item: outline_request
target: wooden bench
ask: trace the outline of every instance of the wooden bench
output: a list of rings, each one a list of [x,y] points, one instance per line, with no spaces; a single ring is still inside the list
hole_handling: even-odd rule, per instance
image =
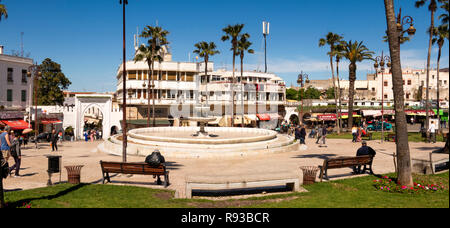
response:
[[[323,164],[323,166],[319,166],[320,170],[320,180],[322,183],[324,175],[327,180],[329,180],[328,175],[328,169],[334,169],[352,167],[358,166],[369,165],[369,168],[370,174],[373,174],[372,168],[373,156],[369,155],[364,155],[366,156],[348,157],[341,157],[326,159]],[[367,171],[366,170],[366,167],[365,166],[363,172]]]
[[[285,172],[276,173],[272,173],[260,174],[249,175],[229,176],[186,176],[186,187],[185,198],[192,198],[192,189],[205,190],[224,190],[241,189],[263,187],[277,186],[286,185],[287,188],[295,192],[299,191],[300,187],[299,177],[297,173],[291,172]]]
[[[392,140],[394,143],[396,140],[396,135],[391,133],[386,136],[385,137],[385,141],[390,142]]]
[[[142,175],[152,175],[157,177],[157,185],[161,185],[160,175],[164,175],[164,187],[167,187],[169,184],[169,171],[166,170],[165,164],[161,164],[159,167],[155,168],[146,163],[132,163],[114,162],[110,162],[100,161],[102,171],[103,181],[103,185],[106,181],[111,183],[109,173],[131,174]]]

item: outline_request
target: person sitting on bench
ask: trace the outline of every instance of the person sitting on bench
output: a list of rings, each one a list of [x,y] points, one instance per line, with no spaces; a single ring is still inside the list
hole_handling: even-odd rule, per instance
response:
[[[366,141],[362,141],[362,147],[357,150],[357,152],[356,156],[359,156],[370,155],[374,157],[376,155],[376,151],[372,148],[368,146]],[[361,174],[361,166],[357,166],[353,167],[353,173],[356,174]],[[364,168],[362,172],[363,172],[366,170],[366,166],[364,164]]]

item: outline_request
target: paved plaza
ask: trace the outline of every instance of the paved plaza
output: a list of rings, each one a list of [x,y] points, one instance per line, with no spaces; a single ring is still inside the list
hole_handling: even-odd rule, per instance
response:
[[[349,140],[343,139],[327,139],[327,147],[320,147],[315,143],[315,139],[307,139],[307,149],[301,148],[290,152],[262,155],[222,159],[185,159],[166,157],[166,164],[170,173],[171,184],[168,189],[173,190],[182,196],[184,192],[186,176],[198,176],[211,175],[224,176],[237,175],[241,176],[257,174],[263,176],[268,173],[275,172],[288,172],[297,171],[301,180],[302,173],[299,166],[315,166],[322,165],[325,158],[336,156],[354,156],[361,143],[353,143]],[[48,166],[48,161],[45,154],[62,155],[62,164],[61,181],[66,183],[68,176],[64,166],[75,165],[84,165],[81,171],[81,182],[85,183],[102,184],[102,175],[99,161],[122,161],[122,157],[99,152],[96,148],[102,141],[90,142],[80,141],[76,142],[66,142],[60,143],[58,153],[52,152],[49,144],[40,144],[40,150],[34,149],[34,145],[28,145],[22,152],[21,178],[8,177],[4,182],[5,191],[32,189],[46,186],[48,178],[47,170]],[[378,174],[394,172],[394,164],[392,155],[395,151],[395,143],[391,142],[369,141],[368,144],[378,152],[374,160],[373,171]],[[164,187],[156,185],[152,176],[134,175],[114,175],[111,179],[114,184],[123,184],[162,189]],[[410,148],[412,158],[429,159],[429,153],[444,146],[443,141],[434,144],[410,142]],[[329,170],[330,180],[353,177],[349,168]],[[145,158],[141,157],[128,156],[128,162],[144,162]],[[52,174],[52,182],[58,183],[60,179],[60,174]],[[436,154],[434,158],[444,157],[448,158],[449,154]],[[12,158],[10,164],[14,163]]]

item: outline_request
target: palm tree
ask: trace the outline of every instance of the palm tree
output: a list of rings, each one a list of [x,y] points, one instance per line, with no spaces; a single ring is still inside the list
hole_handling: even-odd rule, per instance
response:
[[[155,107],[154,74],[154,63],[156,60],[160,62],[162,61],[162,57],[160,55],[158,58],[158,54],[164,52],[163,46],[169,44],[166,37],[170,33],[159,26],[154,27],[150,26],[146,26],[140,36],[140,37],[148,39],[148,45],[147,50],[143,49],[143,50],[148,52],[148,56],[147,62],[149,59],[150,63],[150,68],[151,74],[148,78],[148,87],[151,87],[152,103],[152,122],[153,127],[156,127],[155,111]],[[149,102],[148,115],[148,127],[150,120],[150,104]],[[150,97],[150,90],[148,90],[148,97]]]
[[[350,61],[349,68],[349,92],[348,115],[348,125],[349,131],[353,126],[353,106],[354,96],[355,92],[354,89],[356,78],[357,62],[361,62],[364,60],[373,60],[372,54],[375,52],[370,51],[362,42],[354,41],[356,42],[349,41],[344,47],[344,57]]]
[[[141,61],[145,61],[148,65],[150,71],[152,70],[153,64],[156,61],[161,62],[162,60],[162,56],[158,54],[154,54],[160,52],[161,48],[160,46],[156,46],[154,50],[152,49],[151,45],[146,45],[142,44],[138,49],[134,59],[135,62]],[[147,98],[148,100],[148,113],[149,113],[147,121],[147,127],[150,127],[150,90],[148,90]],[[152,97],[154,100],[153,86],[152,88]],[[154,83],[150,84],[150,76],[149,78],[148,87]],[[153,123],[153,126],[155,126],[155,123]]]
[[[429,78],[431,55],[432,44],[432,40],[434,35],[434,27],[435,13],[437,10],[437,0],[429,0],[429,1],[428,9],[431,13],[431,23],[430,27],[431,29],[429,35],[429,42],[427,60],[426,82],[426,88],[429,88]],[[429,89],[426,89],[426,99],[425,104],[426,108],[426,129],[430,128],[429,127],[429,111],[428,113],[429,107]],[[419,8],[425,5],[425,4],[428,0],[419,0],[415,2],[416,9],[417,8]],[[429,134],[427,130],[427,139],[429,139]]]
[[[439,48],[437,62],[437,113],[439,121],[440,119],[440,104],[439,97],[440,99],[440,94],[439,85],[440,87],[439,79],[440,61],[442,49],[443,45],[444,45],[445,39],[449,39],[449,35],[448,24],[446,25],[442,25],[437,28],[434,28],[433,34],[435,36],[432,41],[433,44],[437,44]]]
[[[197,54],[201,57],[204,58],[205,65],[205,69],[206,89],[206,94],[207,98],[206,101],[207,103],[209,99],[208,86],[209,79],[208,74],[208,67],[209,57],[220,53],[217,49],[216,51],[216,44],[213,42],[208,43],[208,42],[203,41],[194,45],[196,48],[197,49],[192,52]]]
[[[340,60],[343,58],[345,58],[344,55],[345,41],[341,41],[334,49],[332,55],[335,56],[336,66],[336,73],[337,85],[338,89],[337,93],[339,104],[339,109],[337,117],[339,121],[339,127],[342,128],[342,122],[340,118],[340,116],[342,112],[342,96],[340,84],[339,67]]]
[[[397,29],[397,24],[393,2],[393,0],[384,0],[385,4],[386,17],[388,30],[389,43],[391,62],[391,67],[393,86],[395,113],[396,149],[397,157],[398,184],[410,187],[413,185],[411,170],[411,162],[408,138],[408,132],[405,112],[404,99],[403,77],[402,74],[400,52],[400,46],[399,33]]]
[[[254,54],[255,53],[253,49],[249,49],[252,44],[248,39],[250,38],[250,34],[246,33],[242,35],[241,36],[238,42],[238,46],[236,56],[237,54],[240,58],[241,74],[241,88],[244,88],[242,87],[243,81],[243,70],[244,72],[243,62],[245,55],[246,52],[252,54]],[[245,111],[244,104],[244,90],[242,90],[241,99],[241,104],[243,109],[242,114],[242,128],[244,125],[244,109]],[[258,104],[257,102],[256,105]]]
[[[7,10],[4,4],[0,4],[0,22],[3,16],[6,20],[8,17],[8,15]]]
[[[223,29],[221,30],[226,34],[222,36],[221,40],[224,41],[231,40],[232,49],[233,53],[233,70],[231,88],[232,109],[231,122],[231,126],[234,127],[235,106],[235,95],[234,91],[235,77],[235,59],[237,51],[238,45],[238,37],[239,37],[244,26],[244,24],[237,24],[233,26],[231,25],[230,25]]]
[[[439,16],[439,20],[440,19],[442,24],[444,25],[448,25],[449,21],[449,0],[439,0],[440,3],[442,3],[444,4],[440,7],[446,11],[447,12],[442,14]]]
[[[335,76],[334,71],[333,62],[333,58],[335,54],[335,49],[337,44],[338,45],[342,40],[344,38],[340,36],[331,32],[329,32],[326,36],[325,38],[321,38],[319,41],[319,47],[325,46],[327,43],[330,47],[330,52],[326,53],[330,56],[330,63],[332,74],[332,78],[334,91],[334,95],[335,103],[337,104],[337,93]],[[336,125],[338,130],[338,134],[340,134],[340,125],[338,124],[339,120],[338,106],[336,104],[336,115],[337,113]]]

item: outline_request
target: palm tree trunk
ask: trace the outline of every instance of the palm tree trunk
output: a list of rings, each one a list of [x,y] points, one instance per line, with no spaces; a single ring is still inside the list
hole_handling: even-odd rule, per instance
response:
[[[148,113],[147,120],[147,127],[150,127],[151,117],[151,106],[150,97],[153,93],[152,87],[153,69],[153,62],[151,62],[150,67],[150,73],[148,77],[148,98],[147,96],[148,104],[147,109]]]
[[[353,116],[354,96],[354,89],[356,78],[356,64],[354,63],[350,63],[349,68],[349,93],[348,112],[348,130],[352,130],[351,129],[353,126]]]
[[[393,0],[384,0],[385,4],[386,16],[387,22],[390,53],[392,65],[391,67],[393,84],[395,115],[396,146],[397,158],[398,184],[410,187],[413,185],[411,170],[411,162],[408,137],[406,117],[404,107],[404,100],[403,81],[400,56],[400,45],[399,34],[397,30],[397,24],[394,9]]]
[[[332,77],[334,92],[334,98],[336,106],[335,105],[336,117],[338,113],[337,99],[336,82],[335,78],[333,62],[333,58],[330,54],[330,64],[332,73]],[[336,126],[338,134],[340,134],[340,128],[338,124],[338,118],[336,118]],[[332,49],[331,52],[333,51]]]
[[[440,125],[440,91],[440,87],[439,89],[440,83],[439,84],[440,79],[439,74],[440,66],[440,62],[442,46],[440,44],[439,47],[437,63],[437,106],[438,124]],[[442,130],[439,126],[439,132],[442,132]]]
[[[434,16],[435,12],[433,11],[431,11],[431,21],[429,43],[427,59],[427,64],[426,83],[426,126],[425,124],[427,131],[429,128],[429,84],[429,80],[431,56],[432,42],[433,36],[434,20]],[[428,131],[427,132],[427,141],[430,142],[430,135]]]
[[[243,98],[244,94],[242,84],[243,86],[243,61],[244,57],[241,53],[241,77],[240,81],[241,87],[241,102],[242,114],[241,127],[244,127],[244,109],[245,111],[244,104],[244,100]]]
[[[236,44],[233,43],[233,71],[231,87],[231,91],[232,107],[231,123],[231,127],[234,127],[234,123],[235,107],[235,96],[234,92],[235,76],[235,62],[236,48]]]
[[[342,97],[340,84],[339,69],[339,62],[337,59],[336,64],[336,72],[338,87],[338,93],[339,107],[337,117],[340,129],[342,129],[342,120],[340,118],[342,111]]]

